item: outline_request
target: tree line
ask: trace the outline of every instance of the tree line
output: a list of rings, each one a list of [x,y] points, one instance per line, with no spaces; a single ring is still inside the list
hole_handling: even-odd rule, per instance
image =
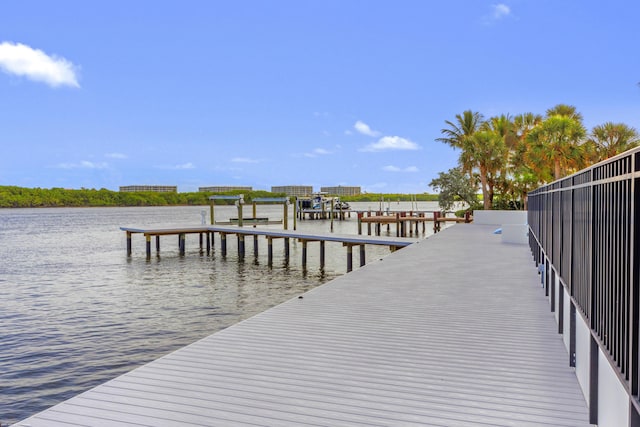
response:
[[[119,192],[106,189],[73,189],[53,188],[49,189],[37,188],[27,188],[15,186],[0,186],[0,208],[64,207],[105,207],[189,205],[200,206],[209,204],[209,197],[215,193],[205,192],[164,193],[154,192]],[[437,201],[439,196],[424,193],[416,195],[399,194],[366,193],[361,195],[351,196],[342,196],[340,200],[352,202],[404,201]],[[260,190],[246,191],[238,190],[215,194],[231,195],[244,194],[245,203],[250,203],[254,198],[263,197],[285,197],[285,193],[276,193]],[[218,200],[215,204],[233,204],[234,200]]]
[[[172,192],[163,193],[157,192],[119,192],[106,189],[73,189],[53,188],[49,189],[37,188],[26,188],[14,186],[0,186],[0,208],[9,208],[52,207],[112,207],[135,206],[209,205],[209,197],[214,193],[204,192],[186,192],[182,193]],[[236,191],[224,193],[230,195],[243,193],[245,201],[250,203],[253,198],[260,197],[281,197],[285,194],[256,190],[254,191]],[[234,201],[217,200],[215,204],[234,203]]]
[[[481,113],[469,110],[457,115],[453,121],[445,120],[446,127],[441,130],[442,137],[435,140],[460,150],[458,167],[442,173],[429,184],[440,193],[441,208],[446,209],[456,199],[466,201],[472,208],[478,205],[477,194],[480,189],[484,209],[501,208],[526,209],[527,193],[543,184],[562,178],[588,166],[640,145],[640,137],[635,129],[623,123],[608,122],[593,127],[589,132],[583,123],[583,117],[573,105],[560,104],[547,110],[544,116],[528,112],[514,116],[504,114],[486,119]]]

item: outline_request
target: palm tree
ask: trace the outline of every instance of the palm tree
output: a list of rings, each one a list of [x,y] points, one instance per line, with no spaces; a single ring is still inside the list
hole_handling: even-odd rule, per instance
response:
[[[556,180],[564,176],[569,172],[583,167],[586,163],[586,146],[582,142],[587,132],[579,119],[579,114],[569,115],[554,114],[548,117],[536,127],[530,131],[527,137],[529,148],[527,159],[530,163],[535,164],[545,181],[552,177]]]
[[[516,143],[511,156],[510,170],[512,178],[512,189],[515,199],[520,199],[523,210],[527,210],[527,193],[544,182],[541,178],[543,173],[540,167],[540,163],[530,161],[530,143],[527,138],[530,132],[542,123],[543,119],[541,115],[528,112],[522,114],[516,115],[513,120],[516,139]]]
[[[546,117],[549,118],[553,116],[560,116],[572,118],[576,120],[582,124],[583,118],[582,114],[578,112],[575,106],[564,104],[559,104],[551,108],[546,111]]]
[[[472,165],[474,169],[478,171],[483,197],[484,210],[492,209],[496,185],[501,176],[505,164],[507,149],[503,138],[497,133],[487,128],[477,131],[471,136],[466,139],[460,157],[461,164]]]
[[[606,122],[593,128],[589,137],[586,142],[591,145],[594,155],[593,161],[598,162],[614,156],[640,145],[640,137],[637,131],[633,128],[621,123]]]
[[[436,141],[443,142],[454,148],[464,150],[468,139],[479,130],[484,120],[482,114],[470,110],[466,110],[461,114],[457,114],[455,122],[446,120],[445,122],[449,127],[440,130],[444,136],[436,139]],[[461,162],[462,170],[469,175],[470,180],[473,180],[473,165]]]

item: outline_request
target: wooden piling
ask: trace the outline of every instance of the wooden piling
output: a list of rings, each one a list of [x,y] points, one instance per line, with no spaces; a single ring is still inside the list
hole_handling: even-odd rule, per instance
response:
[[[365,245],[359,245],[360,247],[360,267],[364,266],[366,262],[365,255]]]
[[[209,255],[211,250],[211,242],[212,234],[214,233],[208,232],[207,231],[206,238],[206,247],[207,255]]]
[[[351,272],[353,269],[353,246],[349,244],[347,244],[347,272]]]
[[[179,249],[180,255],[185,255],[186,238],[186,234],[184,233],[180,233],[179,236]]]
[[[221,252],[223,257],[226,257],[227,253],[227,244],[226,233],[220,233],[221,243]]]
[[[284,245],[285,257],[285,261],[288,265],[289,262],[290,254],[290,239],[288,238],[284,238]]]
[[[160,236],[158,235],[157,234],[155,239],[156,247],[156,252],[159,253],[160,251]]]
[[[273,260],[273,239],[271,236],[267,236],[268,244],[268,265],[271,266],[272,266]]]
[[[320,241],[320,268],[323,269],[325,265],[325,241]]]
[[[257,258],[258,256],[258,236],[257,234],[253,236],[254,246],[253,244],[254,252],[254,257]]]
[[[245,257],[245,238],[244,234],[239,234],[237,235],[238,241],[238,255],[241,260]]]
[[[147,259],[150,259],[151,257],[151,235],[147,234],[145,234],[146,244],[146,255]]]
[[[293,229],[294,231],[297,230],[297,210],[298,206],[297,196],[294,200],[293,209]]]
[[[302,268],[305,269],[306,269],[307,263],[307,243],[306,239],[301,241],[302,245]]]
[[[126,240],[127,252],[127,256],[131,256],[132,254],[132,233],[128,231],[126,233]]]
[[[283,204],[283,226],[285,230],[288,230],[288,203],[286,202],[284,203]]]

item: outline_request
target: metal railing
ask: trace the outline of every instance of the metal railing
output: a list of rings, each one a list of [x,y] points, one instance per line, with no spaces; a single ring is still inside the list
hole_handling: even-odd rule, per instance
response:
[[[579,311],[590,328],[592,337],[626,386],[634,406],[639,409],[639,329],[639,267],[640,250],[636,249],[640,242],[640,226],[636,226],[640,213],[640,147],[592,166],[573,175],[537,189],[529,193],[529,209],[528,214],[530,247],[538,264],[551,264],[540,270],[546,275],[547,295],[551,294],[552,309],[562,310],[561,304],[556,304],[553,275],[558,275],[560,283],[566,290],[571,299],[571,308]],[[573,336],[570,352],[575,351],[575,339]]]

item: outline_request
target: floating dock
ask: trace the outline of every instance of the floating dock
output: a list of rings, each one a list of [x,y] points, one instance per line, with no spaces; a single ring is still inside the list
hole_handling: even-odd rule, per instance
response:
[[[163,357],[16,424],[20,427],[103,426],[458,426],[589,426],[588,410],[549,305],[527,245],[502,244],[493,227],[462,223],[316,288],[307,293]]]

